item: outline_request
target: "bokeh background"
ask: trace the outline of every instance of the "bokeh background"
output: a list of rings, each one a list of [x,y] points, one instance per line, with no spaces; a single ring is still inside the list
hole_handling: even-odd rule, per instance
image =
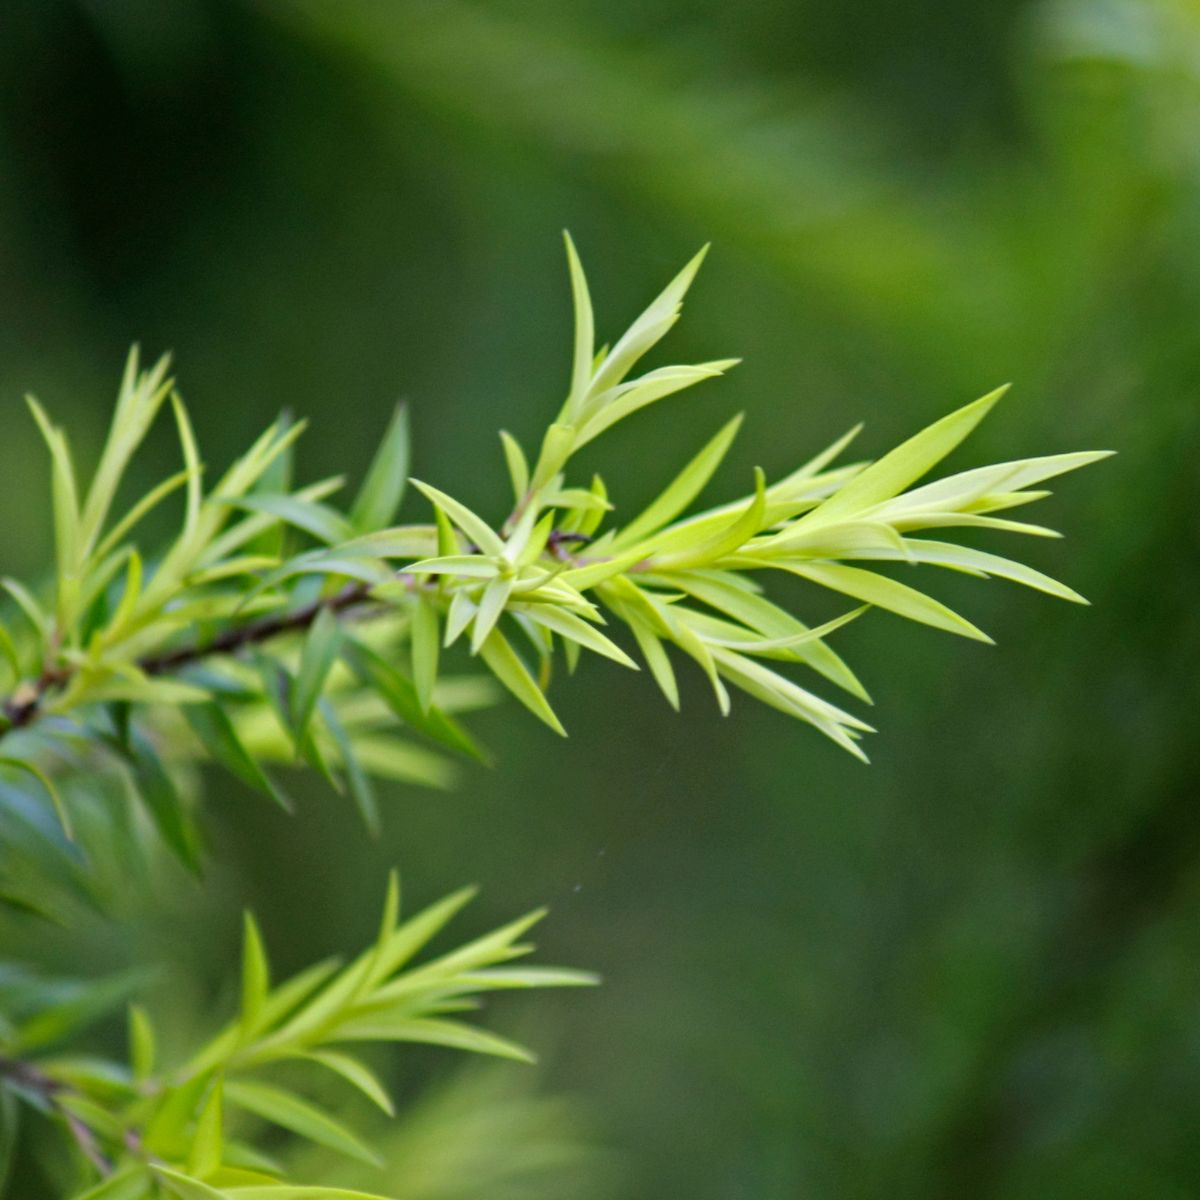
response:
[[[744,355],[735,374],[648,413],[597,446],[593,460],[629,512],[734,409],[749,418],[714,496],[740,494],[755,463],[780,473],[863,417],[870,453],[1007,379],[1017,386],[956,462],[1113,447],[1118,458],[1063,481],[1042,515],[1070,537],[1024,550],[1095,601],[1087,611],[1008,587],[947,578],[938,592],[996,636],[993,649],[875,614],[841,638],[877,701],[869,769],[779,715],[744,701],[723,721],[692,677],[677,718],[644,679],[598,663],[554,693],[573,738],[564,744],[509,705],[476,721],[499,765],[466,771],[451,793],[389,792],[385,837],[372,843],[343,804],[314,785],[291,821],[215,779],[209,825],[221,866],[109,921],[12,945],[85,972],[155,957],[173,965],[157,1009],[202,1024],[230,983],[243,904],[257,907],[281,970],[369,937],[388,865],[399,862],[414,902],[474,879],[485,888],[468,927],[548,901],[543,957],[598,968],[607,981],[595,994],[520,998],[495,1018],[543,1052],[539,1068],[466,1073],[443,1054],[403,1055],[393,1079],[413,1104],[391,1142],[396,1193],[419,1200],[912,1198],[1195,1197],[1200,1185],[1200,751],[1196,715],[1200,393],[1200,6],[1192,0],[862,0],[855,4],[626,0],[5,0],[0,7],[0,561],[6,574],[35,575],[48,564],[47,470],[19,397],[32,389],[88,448],[100,440],[127,345],[171,351],[209,461],[226,461],[283,406],[312,419],[300,466],[307,477],[364,467],[398,395],[413,405],[418,473],[492,514],[505,503],[498,426],[531,441],[559,402],[568,370],[571,321],[559,230],[570,226],[589,269],[602,333],[616,334],[700,242],[715,245],[666,353],[672,359]]]

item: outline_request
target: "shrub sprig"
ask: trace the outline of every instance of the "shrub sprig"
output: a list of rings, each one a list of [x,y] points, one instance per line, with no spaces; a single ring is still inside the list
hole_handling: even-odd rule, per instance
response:
[[[596,981],[591,974],[559,968],[511,965],[534,949],[521,938],[545,914],[539,910],[441,955],[414,965],[413,960],[470,900],[474,889],[461,890],[401,922],[399,878],[393,873],[376,942],[348,965],[327,959],[274,987],[258,924],[246,914],[239,1012],[186,1062],[172,1067],[160,1063],[156,1026],[142,1006],[130,1007],[128,1063],[56,1054],[60,1044],[119,1003],[138,979],[128,976],[95,985],[42,985],[21,975],[0,981],[0,997],[15,1018],[4,1032],[0,1085],[60,1123],[84,1170],[100,1181],[80,1188],[77,1200],[142,1200],[160,1194],[238,1200],[286,1200],[317,1193],[286,1183],[286,1167],[253,1144],[254,1132],[265,1125],[372,1165],[381,1161],[360,1135],[309,1097],[293,1082],[298,1072],[310,1091],[314,1073],[331,1075],[389,1115],[395,1114],[387,1090],[364,1060],[347,1047],[377,1043],[420,1043],[528,1062],[533,1054],[516,1043],[462,1019],[490,992],[514,989],[588,986]]]
[[[719,467],[741,424],[737,417],[714,435],[641,513],[621,523],[601,477],[579,486],[568,479],[572,455],[615,424],[665,397],[728,371],[735,359],[633,372],[675,323],[704,253],[695,257],[610,348],[597,349],[587,281],[570,238],[566,239],[576,335],[568,396],[531,463],[516,438],[500,435],[515,502],[507,518],[494,524],[439,487],[412,481],[433,512],[430,524],[393,525],[408,473],[408,417],[398,409],[361,488],[343,512],[331,502],[341,478],[290,489],[291,454],[303,425],[277,421],[211,486],[165,359],[146,371],[130,355],[105,449],[87,489],[78,480],[66,434],[29,400],[51,455],[57,572],[47,594],[4,579],[13,606],[0,625],[11,688],[5,704],[4,760],[56,791],[45,759],[56,741],[86,738],[145,778],[169,782],[169,759],[207,757],[286,806],[265,766],[300,758],[352,793],[368,825],[379,824],[372,775],[436,784],[447,779],[447,762],[409,735],[470,755],[482,755],[451,710],[482,701],[483,693],[444,676],[443,652],[461,639],[501,685],[558,733],[565,732],[546,695],[553,661],[562,653],[572,670],[584,650],[635,669],[634,648],[672,705],[680,704],[672,651],[694,660],[708,678],[722,711],[728,711],[730,685],[816,728],[858,757],[868,724],[782,672],[781,665],[804,667],[861,701],[868,692],[829,642],[834,632],[872,607],[969,638],[989,640],[974,624],[913,584],[879,571],[888,564],[928,565],[1017,582],[1063,599],[1083,602],[1076,591],[1019,561],[918,533],[965,528],[1054,537],[1053,530],[998,515],[1046,496],[1043,482],[1104,457],[1104,451],[1060,454],[974,468],[914,487],[971,433],[1004,393],[1001,388],[939,420],[874,463],[834,465],[858,429],[773,484],[756,470],[753,491],[740,500],[685,516]],[[185,464],[116,519],[112,515],[124,471],[168,400]],[[759,579],[778,571],[849,598],[857,606],[814,628],[768,597]],[[184,493],[182,529],[162,553],[150,556],[133,540],[140,520],[179,489]],[[198,861],[197,832],[164,785],[149,806],[168,841],[187,861]],[[614,621],[632,636],[628,649],[612,636]]]
[[[430,515],[423,523],[395,524],[410,470],[407,413],[397,409],[360,488],[339,508],[340,477],[293,487],[292,455],[303,426],[280,417],[212,483],[165,359],[146,369],[130,354],[106,443],[85,486],[65,434],[34,399],[29,405],[50,453],[56,570],[44,587],[0,579],[0,768],[16,783],[0,782],[0,903],[21,914],[58,915],[42,881],[58,870],[74,902],[88,898],[85,850],[139,836],[144,823],[193,871],[204,861],[193,768],[213,763],[286,809],[278,768],[305,763],[350,795],[371,830],[381,824],[374,779],[445,785],[455,757],[485,758],[460,718],[504,688],[556,732],[565,732],[547,697],[557,661],[574,671],[585,651],[637,670],[636,653],[672,706],[679,708],[678,659],[693,660],[728,713],[732,687],[812,726],[858,758],[868,723],[801,683],[808,672],[862,702],[870,697],[830,641],[840,628],[874,608],[978,641],[988,635],[924,590],[925,566],[1009,580],[1069,601],[1084,602],[1074,590],[1019,561],[943,539],[942,529],[1057,537],[1008,513],[1046,496],[1046,481],[1104,457],[1104,451],[1057,454],[980,467],[922,482],[997,404],[1002,388],[940,419],[876,461],[837,465],[857,428],[783,478],[769,483],[760,469],[740,500],[693,512],[741,427],[737,416],[713,435],[640,513],[622,519],[601,476],[580,483],[571,473],[575,453],[634,412],[733,368],[736,359],[636,371],[673,326],[704,255],[697,255],[611,347],[597,347],[588,285],[571,239],[566,243],[576,329],[567,398],[531,457],[510,433],[500,436],[513,496],[510,512],[490,521],[439,486],[412,480]],[[66,988],[0,967],[0,1117],[7,1132],[19,1100],[58,1123],[82,1178],[77,1200],[296,1200],[353,1194],[287,1182],[286,1165],[265,1154],[256,1135],[266,1125],[367,1161],[373,1155],[358,1135],[275,1074],[295,1068],[335,1075],[386,1111],[391,1105],[381,1083],[347,1046],[362,1042],[423,1042],[518,1059],[525,1050],[459,1017],[495,989],[591,983],[582,973],[505,965],[530,949],[520,939],[538,913],[416,967],[410,961],[468,898],[461,892],[401,924],[394,880],[377,943],[347,967],[328,962],[274,987],[256,924],[247,919],[240,1014],[182,1065],[161,1066],[151,1017],[132,1009],[129,1064],[47,1054],[128,991],[128,979]],[[183,467],[121,511],[124,474],[161,411],[171,408]],[[840,616],[814,625],[771,598],[766,585],[781,573],[852,602]],[[156,552],[136,540],[143,519],[181,493],[177,534]],[[484,672],[449,671],[446,651],[461,643]],[[110,801],[118,780],[137,801],[132,811]],[[32,796],[49,794],[60,828]]]

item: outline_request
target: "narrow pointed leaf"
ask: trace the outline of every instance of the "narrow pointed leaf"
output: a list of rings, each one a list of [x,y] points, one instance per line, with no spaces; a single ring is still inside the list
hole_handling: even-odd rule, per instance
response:
[[[1006,385],[939,420],[911,438],[857,475],[826,501],[806,519],[812,522],[825,522],[855,514],[895,496],[925,474],[959,444],[975,428],[1007,390]]]
[[[330,671],[337,658],[343,634],[339,618],[327,607],[323,607],[312,624],[305,638],[298,673],[290,695],[291,725],[299,741],[306,735],[310,719],[323,690]]]
[[[415,730],[448,747],[481,761],[486,761],[486,757],[460,723],[435,705],[423,708],[415,680],[411,681],[379,654],[364,643],[352,638],[346,638],[342,650],[343,657],[360,680],[372,688],[399,719]]]
[[[486,585],[475,616],[472,630],[471,649],[472,654],[477,654],[485,640],[490,636],[504,610],[512,591],[513,583],[511,578],[495,578]]]
[[[319,710],[324,723],[335,743],[342,766],[345,772],[351,795],[369,833],[373,836],[378,836],[381,826],[377,800],[369,778],[358,758],[352,740],[327,698],[319,700]]]
[[[215,1082],[197,1120],[188,1161],[188,1172],[203,1180],[216,1171],[221,1165],[223,1149],[223,1095],[222,1082],[219,1076]]]
[[[413,484],[465,534],[483,554],[502,557],[504,546],[502,539],[485,521],[460,502],[443,492],[414,478]]]
[[[823,586],[921,623],[966,637],[990,643],[992,639],[971,623],[944,605],[912,587],[868,570],[836,564],[805,564],[786,566],[788,571]]]
[[[554,605],[535,604],[523,606],[522,611],[537,623],[567,639],[625,666],[637,670],[637,664],[619,646],[590,624],[572,613]]]
[[[394,1105],[380,1081],[365,1064],[350,1055],[329,1050],[308,1051],[303,1057],[332,1071],[348,1082],[390,1117],[395,1115]]]
[[[439,617],[437,607],[433,600],[423,592],[419,592],[413,607],[411,634],[411,649],[415,690],[418,703],[423,713],[428,714],[431,708],[434,689],[437,679],[440,649]]]
[[[566,731],[548,703],[545,696],[505,637],[498,630],[494,630],[480,648],[481,657],[503,685],[532,712],[556,732],[565,737]]]
[[[402,501],[409,473],[410,441],[407,407],[401,403],[396,408],[349,515],[350,524],[360,533],[371,533],[388,525],[393,521]]]
[[[675,519],[700,493],[724,458],[737,434],[743,419],[740,413],[727,423],[684,468],[667,487],[638,517],[619,532],[612,545],[614,550],[634,544]]]
[[[530,480],[528,461],[520,445],[512,435],[502,429],[500,436],[514,495],[514,501],[519,504],[527,492]]]
[[[68,809],[50,775],[34,763],[14,757],[6,756],[0,758],[0,767],[7,767],[30,775],[39,783],[50,799],[63,830],[69,839],[74,839],[73,826]]]
[[[564,415],[570,421],[578,412],[586,397],[590,383],[594,351],[594,317],[586,278],[573,241],[568,233],[564,231],[564,238],[567,254],[575,319],[575,339],[571,383]]]
[[[226,1085],[225,1094],[228,1102],[309,1140],[371,1165],[380,1165],[380,1158],[347,1128],[310,1103],[285,1090],[265,1084],[231,1080]]]
[[[292,811],[291,802],[276,786],[243,744],[231,719],[222,703],[213,703],[184,706],[182,710],[190,726],[214,760],[256,791],[270,798],[285,811]]]
[[[258,1028],[270,985],[270,974],[268,962],[260,930],[251,912],[244,913],[244,924],[240,1018],[243,1031],[248,1035]]]

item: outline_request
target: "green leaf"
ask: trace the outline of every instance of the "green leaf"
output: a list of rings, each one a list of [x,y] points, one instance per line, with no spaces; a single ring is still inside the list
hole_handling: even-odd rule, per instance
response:
[[[318,704],[325,725],[333,739],[346,776],[352,798],[369,833],[378,837],[381,827],[377,800],[369,778],[358,758],[351,739],[329,700],[323,697]]]
[[[6,767],[26,773],[34,777],[49,796],[64,832],[69,839],[74,839],[73,826],[70,815],[60,794],[51,777],[34,763],[13,757],[0,757],[0,767]]]
[[[573,509],[567,514],[560,528],[568,532],[574,531],[589,537],[595,533],[607,512],[612,510],[612,506],[608,501],[607,489],[602,477],[597,474],[593,476],[588,492],[594,499],[595,503]]]
[[[710,683],[722,715],[728,715],[731,705],[727,689],[723,685],[711,648],[681,616],[672,615],[670,622],[671,635],[676,644],[700,665]]]
[[[488,582],[484,589],[475,616],[472,630],[471,647],[472,654],[477,654],[483,643],[492,632],[504,611],[513,588],[513,580],[509,578],[496,578]]]
[[[623,613],[637,641],[640,649],[656,682],[671,706],[676,712],[681,708],[677,681],[667,653],[660,639],[644,618],[628,609]]]
[[[64,925],[62,918],[40,898],[6,881],[0,880],[0,907],[16,915],[34,917],[59,925]]]
[[[391,1018],[385,1013],[378,1013],[353,1022],[342,1028],[341,1036],[353,1040],[379,1040],[420,1043],[462,1050],[528,1063],[536,1062],[535,1056],[519,1044],[488,1031],[457,1021],[429,1018],[414,1019],[408,1016]]]
[[[670,575],[668,584],[688,593],[711,607],[740,621],[766,638],[780,638],[809,632],[809,627],[758,593],[754,587],[731,572],[715,571],[692,571]],[[794,656],[827,679],[868,703],[869,695],[852,671],[827,644],[819,642],[800,642],[791,649]]]
[[[140,523],[155,507],[180,487],[199,477],[186,468],[164,480],[139,499],[102,539],[93,552],[93,560],[97,561],[102,559],[118,545],[123,537]]]
[[[556,732],[565,737],[566,731],[546,700],[545,696],[507,640],[499,630],[494,630],[480,648],[480,655],[499,681],[526,707]]]
[[[696,254],[643,312],[620,339],[597,368],[591,387],[593,395],[618,384],[641,357],[667,333],[678,318],[683,299],[708,252],[707,244]]]
[[[252,1161],[253,1150],[248,1156],[246,1147],[240,1143],[229,1143],[226,1148],[226,1163],[207,1180],[215,1187],[221,1188],[227,1198],[230,1188],[245,1187],[279,1186],[280,1170],[277,1164],[272,1164],[272,1170],[259,1170],[240,1164],[241,1159]],[[239,1165],[235,1166],[229,1165],[233,1156],[238,1156]]]
[[[267,775],[243,744],[230,717],[222,703],[214,703],[183,706],[182,711],[190,726],[214,760],[255,790],[269,797],[285,811],[292,812],[292,804]]]
[[[411,636],[411,650],[416,697],[422,712],[427,715],[431,709],[433,693],[437,678],[440,650],[439,617],[437,607],[433,600],[422,591],[418,590],[412,612]]]
[[[739,363],[740,359],[724,359],[700,364],[660,368],[614,390],[613,398],[601,407],[584,425],[575,441],[573,449],[577,449],[590,442],[613,425],[649,405],[705,380],[721,376]]]
[[[476,895],[478,889],[466,886],[428,906],[389,933],[380,942],[372,958],[366,981],[367,986],[376,987],[385,979],[396,972],[418,952],[460,912]]]
[[[569,569],[560,576],[561,582],[569,585],[579,591],[585,591],[615,576],[623,574],[632,566],[642,561],[645,556],[640,548],[635,547],[631,550],[620,553],[610,558],[600,559]]]
[[[543,438],[540,452],[530,485],[530,490],[536,493],[540,489],[548,484],[561,470],[576,447],[578,432],[574,425],[557,421],[548,426]]]
[[[491,967],[458,976],[458,984],[473,990],[486,991],[515,989],[592,987],[600,984],[601,978],[594,973],[567,968],[530,966],[524,967]]]
[[[186,1135],[195,1113],[211,1083],[213,1075],[211,1068],[182,1076],[182,1081],[164,1093],[164,1098],[145,1124],[143,1132],[144,1145],[149,1153],[159,1158],[181,1159],[185,1157],[191,1142]]]
[[[374,457],[363,484],[349,515],[350,524],[361,533],[371,533],[390,524],[402,502],[409,472],[410,438],[407,405],[398,404],[383,439]]]
[[[188,806],[174,784],[166,768],[145,738],[135,735],[132,739],[133,756],[130,764],[136,793],[167,845],[190,871],[198,875],[200,871],[200,835]]]
[[[208,702],[210,698],[206,691],[181,679],[175,679],[163,675],[149,676],[129,663],[114,663],[117,672],[87,686],[86,695],[88,701],[126,701],[152,705],[176,707]]]
[[[201,1110],[197,1121],[188,1160],[188,1171],[199,1178],[207,1178],[221,1166],[223,1149],[223,1087],[221,1078],[217,1077]]]
[[[959,545],[911,538],[906,540],[903,552],[882,549],[866,550],[846,556],[856,559],[890,560],[937,565],[1006,579],[1073,603],[1088,604],[1087,599],[1066,585],[1033,568],[1003,557]]]
[[[633,545],[671,521],[687,508],[708,482],[726,455],[744,419],[740,413],[732,419],[715,435],[646,509],[618,533],[611,546],[614,551]]]
[[[382,1160],[351,1131],[310,1103],[281,1088],[238,1080],[228,1082],[225,1091],[228,1102],[309,1140],[371,1165],[382,1165]]]
[[[452,594],[447,613],[443,643],[443,648],[447,648],[453,644],[471,622],[477,610],[477,606],[466,589],[457,589]]]
[[[570,233],[563,233],[567,254],[575,319],[575,337],[571,384],[564,412],[564,419],[570,421],[577,415],[587,396],[591,379],[594,354],[594,317],[586,278]]]
[[[81,521],[75,476],[67,440],[61,429],[53,425],[42,408],[31,395],[26,400],[51,455],[52,467],[51,485],[58,573],[58,611],[62,624],[71,624],[75,594],[81,583],[79,573],[82,566],[81,549]]]
[[[258,477],[251,490],[252,494],[287,494],[293,491],[294,461],[294,443],[288,443],[285,448]],[[270,556],[279,559],[283,554],[287,539],[287,527],[266,517],[248,518],[258,522],[259,531],[243,544],[249,554]],[[280,415],[276,423],[278,430],[285,436],[294,424],[290,411],[285,409]],[[222,554],[222,559],[227,555],[227,551]],[[315,499],[321,496],[308,496]]]
[[[519,504],[527,493],[530,478],[528,462],[520,445],[513,436],[502,429],[500,435],[507,468],[514,493],[514,502]]]
[[[192,427],[185,406],[177,393],[172,392],[171,401],[186,472],[187,488],[184,528],[184,537],[190,536],[198,524],[202,500],[201,479],[202,466]]]
[[[809,723],[863,762],[867,762],[866,756],[855,741],[861,733],[870,731],[870,726],[816,696],[758,662],[724,648],[714,647],[712,653],[723,675],[750,695],[788,715]]]
[[[249,1036],[259,1028],[270,985],[269,965],[260,930],[252,913],[247,910],[244,914],[244,924],[240,1021],[244,1035]]]
[[[761,469],[755,468],[755,494],[740,512],[735,512],[724,526],[692,546],[685,546],[668,553],[654,556],[653,569],[657,571],[672,571],[707,566],[739,549],[762,529],[766,505],[765,478]]]
[[[147,1013],[141,1005],[135,1004],[129,1006],[129,1034],[130,1058],[134,1079],[140,1084],[145,1083],[153,1075],[156,1059],[156,1039],[153,1026]]]
[[[1096,451],[1044,456],[991,465],[958,473],[904,493],[886,507],[889,514],[915,510],[944,511],[960,509],[989,495],[998,493],[1013,494],[1032,485],[1110,457],[1112,452]]]
[[[412,559],[427,555],[436,545],[436,533],[429,525],[394,526],[361,535],[336,547],[337,557],[348,558],[358,557],[388,559]]]
[[[304,1059],[318,1064],[334,1072],[352,1085],[389,1116],[395,1116],[394,1105],[380,1082],[365,1064],[350,1055],[329,1050],[315,1050],[302,1054]]]
[[[363,642],[347,637],[343,642],[342,657],[364,684],[372,688],[403,723],[443,745],[481,761],[487,761],[486,757],[458,722],[436,706],[423,709],[415,681],[410,680]]]
[[[792,649],[807,642],[821,639],[864,614],[869,608],[868,604],[848,612],[805,632],[772,639],[760,639],[752,633],[737,626],[698,615],[691,619],[702,624],[697,627],[705,629],[705,640],[708,645],[734,649],[743,654],[779,656],[775,652]],[[719,630],[713,633],[706,632],[711,625]]]
[[[594,652],[632,669],[638,669],[636,663],[617,645],[593,626],[574,614],[558,606],[543,604],[521,604],[519,610],[536,623]]]
[[[413,478],[412,483],[419,490],[458,527],[483,554],[499,557],[503,555],[504,543],[485,521],[460,502],[440,490]]]
[[[198,536],[184,539],[188,557],[201,568],[221,563],[241,549],[252,555],[265,554],[278,558],[284,546],[287,524],[269,512],[255,512],[234,522],[218,536],[213,536],[214,532],[225,524],[232,501],[219,491],[203,508],[202,529]],[[338,491],[344,483],[339,476],[319,481],[290,494],[302,504],[315,503]],[[265,487],[265,473],[249,494],[254,497],[279,495]]]
[[[753,542],[747,547],[746,553],[757,558],[767,558],[777,555],[798,556],[814,560],[843,558],[861,549],[888,548],[903,551],[904,540],[892,525],[884,522],[860,519],[843,522],[809,526],[801,522],[796,525],[785,527],[781,532]]]
[[[870,571],[833,563],[823,564],[806,563],[785,565],[783,569],[810,581],[895,613],[908,619],[976,640],[991,643],[992,639],[971,623],[944,605],[912,587]]]
[[[321,696],[326,680],[339,652],[343,631],[337,616],[327,607],[322,607],[309,629],[303,646],[298,673],[290,694],[290,708],[291,724],[298,742],[306,736],[313,710]]]
[[[103,636],[103,641],[111,646],[132,631],[128,627],[133,623],[142,590],[142,560],[136,549],[131,549],[127,562],[126,578],[120,601]]]
[[[802,494],[808,491],[807,485],[813,480],[853,442],[862,430],[863,426],[860,422],[823,450],[770,488],[770,495],[779,497],[794,496],[798,489]]]
[[[1005,385],[936,422],[912,437],[858,474],[804,519],[808,523],[823,523],[853,515],[892,498],[926,473],[967,437],[1009,388]]]
[[[109,432],[82,511],[81,520],[85,549],[94,546],[110,509],[129,461],[144,439],[173,384],[167,376],[170,356],[164,356],[148,371],[138,370],[138,352],[136,346],[130,352]]]
[[[493,579],[498,573],[499,567],[491,558],[481,555],[448,555],[417,561],[405,567],[405,573],[411,575],[449,575],[476,578]]]
[[[169,1192],[180,1200],[228,1200],[227,1194],[195,1179],[162,1166],[152,1166],[151,1169],[155,1177]]]
[[[260,1014],[260,1027],[269,1029],[285,1018],[306,1001],[340,967],[337,959],[327,959],[306,969],[272,991],[266,999]]]
[[[140,1164],[133,1164],[120,1169],[111,1176],[85,1191],[74,1194],[71,1200],[147,1200],[154,1185],[146,1167]]]
[[[305,500],[295,495],[252,494],[228,501],[232,506],[249,511],[271,515],[327,544],[332,545],[351,540],[357,531],[350,523],[333,509],[317,501]]]
[[[447,557],[461,553],[462,547],[459,537],[445,512],[440,507],[435,509],[436,548],[438,557]]]
[[[0,586],[12,597],[41,638],[45,639],[48,626],[47,615],[29,590],[17,580],[10,577],[4,577],[0,582]]]
[[[262,579],[256,588],[241,600],[243,610],[249,602],[263,592],[275,587],[289,579],[304,576],[316,576],[341,579],[352,579],[371,585],[385,584],[393,579],[393,574],[384,564],[361,558],[339,556],[331,552],[317,551],[296,556]]]

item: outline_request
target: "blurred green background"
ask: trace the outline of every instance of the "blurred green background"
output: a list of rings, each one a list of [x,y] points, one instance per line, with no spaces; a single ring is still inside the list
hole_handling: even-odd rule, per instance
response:
[[[172,351],[209,462],[227,461],[283,406],[313,420],[300,459],[305,477],[364,467],[398,395],[413,405],[419,474],[495,515],[506,493],[496,428],[532,441],[559,402],[567,378],[571,321],[559,230],[569,226],[589,267],[602,335],[616,334],[701,242],[715,245],[666,353],[672,361],[743,354],[744,367],[623,427],[594,451],[622,509],[630,512],[734,409],[748,421],[714,496],[741,494],[754,464],[782,473],[863,417],[868,454],[1009,378],[1017,386],[956,464],[1084,448],[1117,448],[1118,458],[1067,480],[1041,516],[1070,537],[1022,549],[1094,600],[1088,611],[994,584],[948,578],[938,592],[997,637],[993,649],[875,614],[841,637],[877,702],[870,767],[745,699],[721,720],[700,680],[689,677],[681,720],[642,678],[596,663],[553,697],[574,736],[564,744],[509,705],[477,721],[499,766],[467,771],[454,792],[390,794],[384,839],[372,844],[347,807],[313,786],[292,821],[215,780],[209,820],[219,863],[201,889],[177,880],[154,910],[19,947],[78,970],[162,957],[177,972],[157,1003],[205,1017],[232,975],[242,905],[257,907],[281,970],[356,944],[372,930],[388,864],[398,862],[416,902],[472,879],[485,886],[473,928],[547,901],[543,957],[600,969],[607,983],[595,994],[520,998],[497,1018],[543,1051],[543,1066],[447,1083],[447,1055],[405,1055],[395,1077],[406,1095],[446,1087],[402,1127],[396,1186],[419,1200],[854,1198],[1194,1197],[1200,1190],[1200,751],[1196,720],[1200,560],[1200,5],[1190,0],[864,0],[857,4],[562,0],[5,0],[0,7],[0,394],[4,572],[35,575],[49,563],[45,463],[19,396],[34,390],[86,449],[101,438],[127,344]]]

